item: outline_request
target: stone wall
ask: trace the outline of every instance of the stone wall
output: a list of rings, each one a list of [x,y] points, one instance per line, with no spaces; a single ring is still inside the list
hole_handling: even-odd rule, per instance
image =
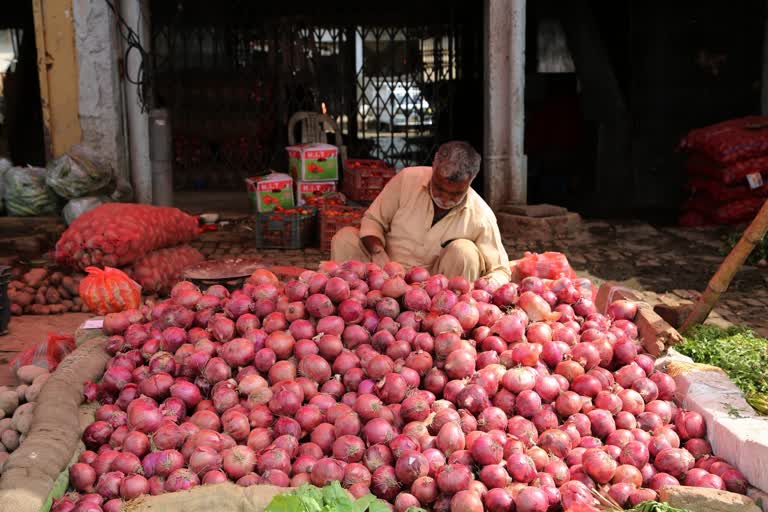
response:
[[[118,63],[122,54],[114,16],[106,2],[89,0],[73,0],[77,57],[79,69],[79,111],[82,134],[82,142],[106,162],[110,164],[119,176],[129,179],[129,166],[123,120],[123,108]]]

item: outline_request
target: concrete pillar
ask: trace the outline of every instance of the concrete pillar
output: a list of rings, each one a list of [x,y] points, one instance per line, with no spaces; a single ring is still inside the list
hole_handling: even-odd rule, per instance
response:
[[[526,160],[523,149],[524,135],[525,38],[526,26],[526,0],[484,0],[484,71],[485,85],[484,108],[484,149],[485,196],[490,206],[496,209],[507,203],[522,205],[527,202],[527,175]]]
[[[115,17],[105,1],[73,0],[72,5],[75,24],[75,37],[79,74],[79,121],[82,134],[82,142],[102,161],[110,165],[122,182],[130,182],[130,172],[126,146],[126,134],[124,129],[122,95],[119,71],[119,59],[123,56],[117,32]]]

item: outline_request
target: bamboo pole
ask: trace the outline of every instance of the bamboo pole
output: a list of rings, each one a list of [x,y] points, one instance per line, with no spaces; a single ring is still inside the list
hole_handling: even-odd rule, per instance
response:
[[[704,322],[719,299],[720,295],[726,291],[733,278],[756,245],[765,235],[768,230],[768,199],[762,207],[750,225],[745,231],[738,242],[723,261],[714,275],[709,282],[706,289],[683,324],[681,332],[694,325]]]

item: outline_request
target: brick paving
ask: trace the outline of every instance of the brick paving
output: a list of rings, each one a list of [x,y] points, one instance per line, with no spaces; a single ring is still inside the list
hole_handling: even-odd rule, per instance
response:
[[[594,220],[583,222],[581,230],[567,238],[545,241],[504,240],[511,259],[519,258],[527,251],[560,251],[566,254],[575,270],[600,282],[607,280],[622,282],[635,289],[669,295],[676,291],[678,296],[686,290],[703,290],[723,259],[722,248],[723,240],[732,229],[723,227],[698,228],[656,227],[640,222]],[[246,220],[235,221],[222,231],[204,234],[194,245],[210,259],[234,255],[257,256],[267,264],[300,266],[306,268],[315,268],[319,262],[330,256],[316,247],[299,250],[260,250],[254,247],[252,233]],[[736,276],[716,308],[716,313],[728,322],[750,325],[763,335],[768,337],[768,267],[744,266]]]

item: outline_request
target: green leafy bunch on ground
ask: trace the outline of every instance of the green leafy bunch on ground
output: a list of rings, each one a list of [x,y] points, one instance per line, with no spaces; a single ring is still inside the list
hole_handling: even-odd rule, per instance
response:
[[[676,350],[690,357],[696,362],[720,367],[747,396],[749,402],[759,412],[766,414],[768,402],[768,378],[764,370],[768,367],[768,340],[757,335],[749,328],[736,326],[725,329],[708,325],[697,325],[684,333],[685,342],[675,346]]]
[[[346,491],[342,488],[337,480],[322,488],[319,488],[308,484],[304,484],[293,492],[275,496],[264,512],[389,512],[390,508],[388,504],[371,494],[355,499]],[[422,508],[410,507],[407,512],[427,512]]]
[[[634,512],[690,512],[689,510],[685,509],[676,508],[666,503],[663,503],[651,501],[646,501],[637,505],[635,508],[631,509]]]
[[[765,237],[757,242],[754,248],[748,257],[745,263],[753,265],[762,260],[768,260],[768,237]],[[727,255],[741,238],[742,234],[741,232],[736,232],[728,235],[724,241],[721,250],[721,255]]]

